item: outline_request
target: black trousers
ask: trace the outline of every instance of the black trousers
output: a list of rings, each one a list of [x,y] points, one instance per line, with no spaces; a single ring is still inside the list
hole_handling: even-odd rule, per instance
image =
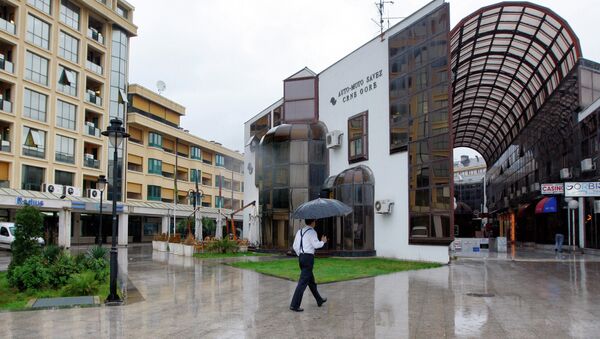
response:
[[[313,273],[314,259],[314,255],[308,254],[300,254],[299,259],[299,264],[301,271],[300,278],[293,296],[290,307],[294,308],[298,308],[301,304],[303,295],[307,285],[318,303],[322,300],[322,299],[317,289],[317,286],[314,277]]]

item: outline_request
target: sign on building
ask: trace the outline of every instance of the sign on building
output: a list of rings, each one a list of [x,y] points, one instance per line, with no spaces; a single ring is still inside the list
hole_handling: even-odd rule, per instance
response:
[[[547,183],[545,184],[541,184],[541,192],[543,195],[564,194],[564,187],[562,183]]]
[[[565,197],[600,197],[600,182],[568,182],[564,184],[565,190]]]

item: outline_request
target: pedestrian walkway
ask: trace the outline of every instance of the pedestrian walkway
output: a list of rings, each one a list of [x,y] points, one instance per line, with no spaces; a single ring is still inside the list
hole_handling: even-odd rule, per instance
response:
[[[479,260],[503,260],[529,262],[548,262],[567,261],[600,262],[600,256],[593,254],[585,254],[577,250],[572,253],[570,253],[566,250],[561,253],[548,249],[538,249],[526,247],[519,247],[512,245],[514,246],[509,246],[507,252],[501,252],[491,251],[483,249],[478,252],[451,252],[451,256],[454,260],[458,259]]]
[[[600,262],[583,260],[541,261],[484,260],[459,260],[440,268],[398,273],[357,280],[322,285],[319,290],[329,301],[319,309],[312,298],[305,298],[302,313],[290,312],[288,308],[295,286],[293,282],[223,265],[224,260],[204,260],[174,256],[164,253],[153,253],[150,246],[118,249],[122,274],[129,274],[125,279],[135,285],[143,300],[123,306],[0,313],[0,333],[7,338],[69,337],[154,338],[168,337],[187,338],[501,338],[584,338],[597,337],[600,330]],[[228,260],[273,260],[263,257]]]

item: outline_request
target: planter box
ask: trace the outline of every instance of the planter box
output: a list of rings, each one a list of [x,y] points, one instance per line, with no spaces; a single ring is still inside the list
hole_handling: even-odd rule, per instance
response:
[[[194,246],[192,245],[183,245],[183,252],[184,256],[188,256],[189,257],[193,256],[194,252]]]
[[[163,252],[167,252],[167,242],[165,241],[156,241],[157,248],[155,248],[159,251]]]
[[[152,242],[152,246],[153,250],[158,250],[158,242],[153,240]]]
[[[178,255],[183,255],[183,247],[184,245],[180,243],[169,243],[170,252],[173,254]]]

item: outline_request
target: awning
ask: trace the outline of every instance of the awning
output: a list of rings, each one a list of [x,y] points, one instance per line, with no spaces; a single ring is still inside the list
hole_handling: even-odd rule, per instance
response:
[[[545,197],[537,203],[535,210],[536,215],[537,214],[546,213],[554,213],[558,211],[557,204],[558,206],[557,201],[555,197]]]
[[[161,188],[161,198],[163,199],[167,199],[172,200],[174,197],[174,191],[175,190],[162,187]]]
[[[129,182],[127,184],[127,192],[135,193],[140,194],[142,193],[142,184]]]
[[[531,205],[528,203],[524,204],[520,204],[518,209],[517,216],[519,218],[523,217],[525,213],[526,209]]]
[[[163,162],[162,165],[162,172],[170,173],[174,173],[174,165],[167,163]]]
[[[134,164],[138,165],[142,165],[143,164],[143,160],[142,157],[136,155],[130,154],[128,154],[128,159],[127,157],[128,162]]]

